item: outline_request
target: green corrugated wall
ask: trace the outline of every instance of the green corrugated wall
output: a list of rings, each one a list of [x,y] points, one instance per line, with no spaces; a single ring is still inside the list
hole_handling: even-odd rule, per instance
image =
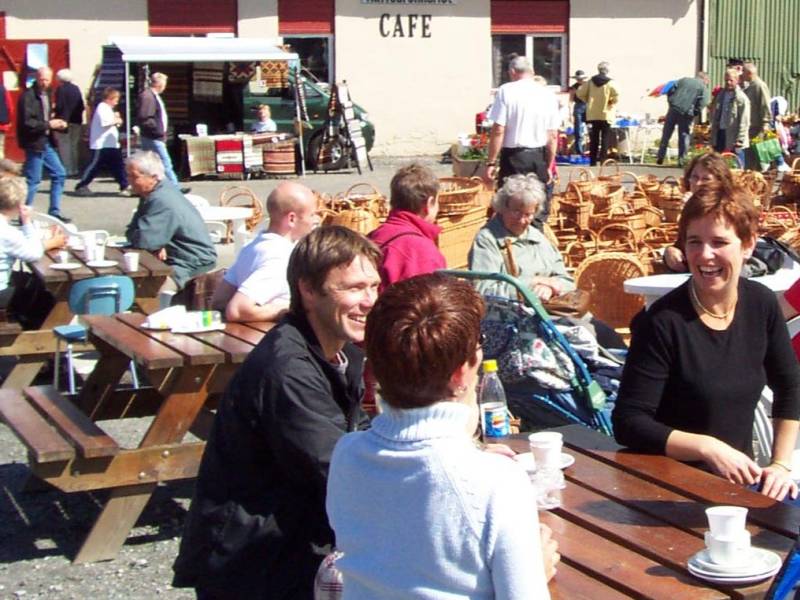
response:
[[[709,69],[713,86],[722,84],[725,65],[729,58],[753,59],[759,67],[759,74],[769,87],[773,95],[782,95],[789,99],[790,112],[797,112],[800,105],[800,0],[707,0],[709,4]]]

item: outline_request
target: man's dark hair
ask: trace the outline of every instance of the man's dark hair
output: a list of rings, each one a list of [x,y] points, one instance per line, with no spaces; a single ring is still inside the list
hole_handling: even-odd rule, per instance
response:
[[[299,280],[307,282],[314,291],[321,292],[330,271],[335,268],[348,265],[357,257],[362,256],[369,260],[377,270],[383,257],[379,248],[361,234],[341,226],[324,226],[314,230],[299,241],[292,252],[287,269],[287,279],[291,293],[290,310],[296,315],[301,315],[304,311],[299,290]]]
[[[415,163],[406,166],[398,170],[393,177],[390,184],[390,204],[392,209],[403,210],[419,215],[430,197],[435,197],[439,190],[439,182],[435,174],[428,167]]]

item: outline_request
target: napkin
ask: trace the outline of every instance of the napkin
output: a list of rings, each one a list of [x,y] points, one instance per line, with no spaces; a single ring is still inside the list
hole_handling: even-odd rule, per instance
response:
[[[182,322],[186,314],[186,307],[182,305],[174,305],[151,314],[145,320],[143,324],[146,328],[161,329],[169,329],[178,322]]]

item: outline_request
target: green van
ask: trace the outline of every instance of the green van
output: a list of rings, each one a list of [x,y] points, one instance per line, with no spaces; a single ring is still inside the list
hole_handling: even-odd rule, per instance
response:
[[[330,92],[325,85],[302,77],[306,99],[306,106],[311,128],[304,130],[304,147],[307,166],[313,169],[335,170],[344,167],[347,161],[345,153],[346,141],[342,135],[337,136],[337,142],[332,146],[330,160],[317,166],[316,161],[322,140],[330,97]],[[290,72],[290,86],[284,89],[278,88],[261,88],[253,84],[246,86],[243,93],[244,113],[244,131],[250,131],[256,119],[257,107],[261,104],[269,105],[271,112],[271,117],[276,123],[278,132],[294,132],[293,125],[296,115],[293,81],[294,74]],[[374,126],[369,120],[367,113],[359,105],[354,105],[355,115],[362,127],[362,131],[368,152],[373,147],[375,132]]]

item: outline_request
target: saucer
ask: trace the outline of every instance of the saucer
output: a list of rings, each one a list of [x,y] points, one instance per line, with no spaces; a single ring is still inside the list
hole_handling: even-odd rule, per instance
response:
[[[523,466],[526,471],[535,471],[535,460],[531,452],[517,454],[514,458]],[[563,452],[560,457],[560,462],[559,467],[564,470],[574,464],[575,460],[574,456]]]
[[[717,564],[712,560],[708,549],[704,549],[692,556],[687,563],[689,568],[697,574],[712,577],[739,578],[748,578],[761,576],[766,573],[775,572],[780,569],[782,562],[781,557],[774,552],[761,548],[751,547],[750,552],[742,564],[728,566]]]
[[[86,264],[87,266],[95,268],[106,268],[118,266],[118,262],[113,260],[96,260],[94,261],[88,261]]]
[[[49,266],[50,269],[57,270],[71,270],[76,269],[81,267],[80,263],[66,262],[68,263],[54,263]]]
[[[767,572],[754,575],[744,576],[734,576],[717,573],[713,574],[703,570],[699,570],[688,563],[688,569],[689,573],[700,579],[719,584],[727,584],[735,586],[741,586],[748,585],[770,578],[780,571],[781,566],[779,565],[775,568]]]

